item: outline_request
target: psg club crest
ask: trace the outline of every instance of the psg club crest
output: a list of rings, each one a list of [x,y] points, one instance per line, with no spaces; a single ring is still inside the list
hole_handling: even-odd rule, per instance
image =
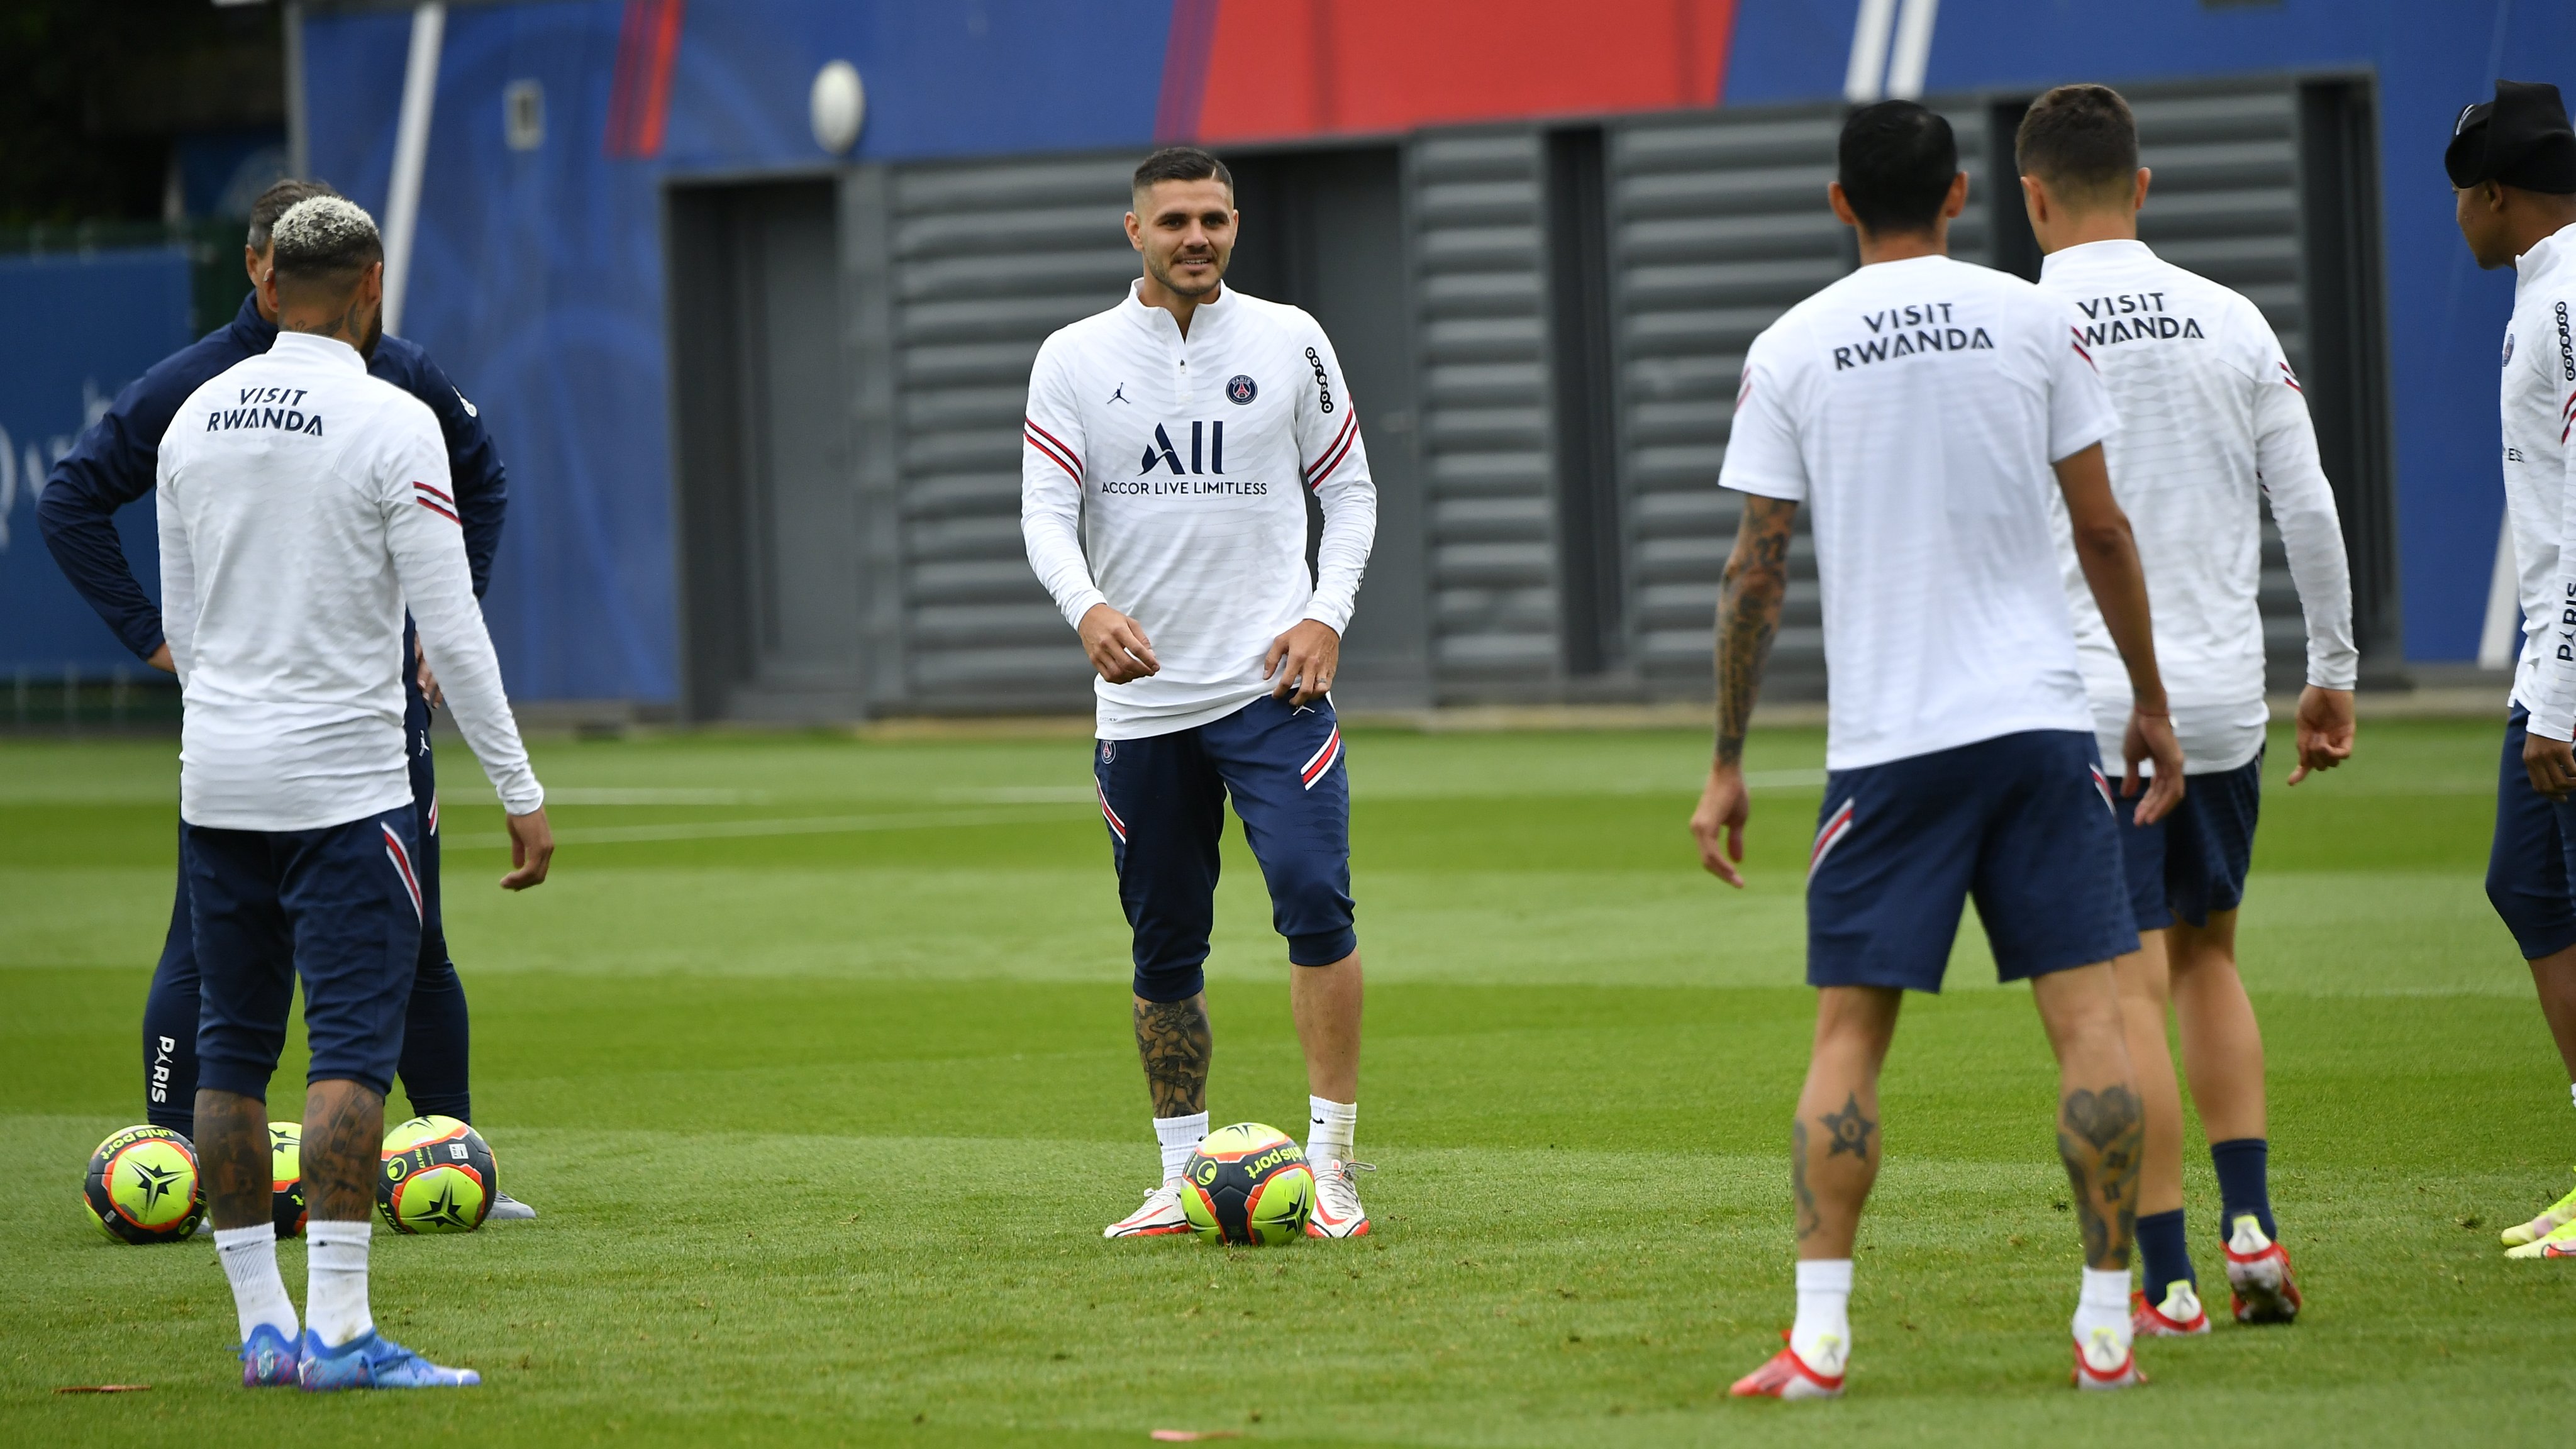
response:
[[[1245,405],[1253,401],[1257,394],[1257,384],[1250,376],[1238,374],[1229,380],[1226,386],[1226,394],[1232,402],[1238,405]]]
[[[1103,765],[1114,763],[1115,751],[1114,742],[1103,740],[1100,745],[1099,756]]]

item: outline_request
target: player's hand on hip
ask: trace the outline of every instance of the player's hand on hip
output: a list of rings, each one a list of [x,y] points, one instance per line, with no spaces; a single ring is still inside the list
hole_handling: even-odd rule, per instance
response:
[[[2124,773],[2121,790],[2123,797],[2138,797],[2142,782],[2140,764],[2152,761],[2154,776],[2143,779],[2144,795],[2133,814],[2136,825],[2153,824],[2171,812],[2184,794],[2185,763],[2167,711],[2133,710],[2124,741]]]
[[[2298,762],[2285,783],[2295,786],[2312,772],[2333,769],[2352,756],[2356,731],[2353,694],[2351,690],[2329,689],[2311,685],[2303,689],[2297,709],[2295,730]]]
[[[156,647],[144,661],[148,667],[170,674],[175,674],[175,663],[168,645],[164,642]]]
[[[514,892],[542,884],[547,878],[555,846],[546,814],[541,807],[525,815],[506,815],[506,823],[511,842],[513,869],[499,880],[500,887]]]
[[[2522,758],[2534,790],[2553,800],[2565,800],[2576,787],[2576,747],[2565,741],[2550,739],[2536,732],[2528,732]]]
[[[1159,672],[1159,663],[1144,632],[1136,621],[1104,603],[1093,606],[1081,619],[1078,630],[1087,655],[1102,679],[1114,685],[1127,683]]]
[[[1749,794],[1739,766],[1720,764],[1713,766],[1700,801],[1689,822],[1704,868],[1732,886],[1742,888],[1745,883],[1739,867],[1744,856],[1743,835],[1749,816]]]
[[[1275,638],[1264,656],[1264,678],[1273,681],[1270,693],[1275,697],[1291,695],[1292,704],[1303,707],[1329,692],[1338,664],[1339,634],[1321,621],[1306,619]]]

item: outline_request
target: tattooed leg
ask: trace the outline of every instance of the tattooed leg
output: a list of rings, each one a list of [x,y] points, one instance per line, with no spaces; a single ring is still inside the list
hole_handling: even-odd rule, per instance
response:
[[[1830,987],[1821,989],[1814,1051],[1793,1124],[1791,1174],[1800,1259],[1839,1259],[1851,1256],[1861,1212],[1881,1163],[1876,1086],[1901,1006],[1902,992],[1886,988]]]
[[[2061,1067],[2061,1103],[2057,1124],[2058,1149],[2067,1171],[2089,1269],[2125,1271],[2130,1262],[2145,1141],[2144,1113],[2128,1057],[2120,1006],[2110,966],[2106,963],[2033,978],[2034,996]]]
[[[1205,1111],[1207,1082],[1212,1052],[1212,1037],[1203,993],[1178,1002],[1156,1003],[1135,997],[1133,1020],[1136,1039],[1156,1119],[1187,1116]]]
[[[382,1170],[384,1097],[352,1080],[324,1080],[310,1084],[303,1128],[302,1165],[310,1220],[328,1222],[354,1222],[367,1220],[376,1210],[376,1181]]]
[[[210,1225],[218,1231],[250,1227],[272,1220],[272,1165],[264,1100],[202,1087],[196,1095],[194,1143],[205,1187]]]

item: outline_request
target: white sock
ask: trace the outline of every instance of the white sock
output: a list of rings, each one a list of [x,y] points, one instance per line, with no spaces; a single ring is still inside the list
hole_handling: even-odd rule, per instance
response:
[[[1800,1359],[1816,1372],[1831,1377],[1842,1373],[1848,1359],[1850,1336],[1847,1308],[1853,1280],[1853,1260],[1800,1260],[1796,1266],[1798,1310],[1789,1342]]]
[[[324,1347],[337,1347],[369,1332],[373,1326],[368,1295],[368,1254],[372,1220],[350,1221],[308,1221],[308,1325]]]
[[[1330,1160],[1350,1161],[1353,1149],[1357,1108],[1355,1103],[1338,1103],[1310,1094],[1310,1133],[1304,1152],[1310,1163],[1317,1164]]]
[[[2072,1322],[2072,1332],[2079,1341],[2087,1341],[2095,1331],[2106,1328],[2116,1329],[2119,1341],[2127,1341],[2132,1329],[2129,1301],[2130,1276],[2127,1270],[2096,1270],[2085,1268],[2083,1275],[2079,1306]]]
[[[1204,1111],[1189,1116],[1154,1119],[1153,1126],[1159,1140],[1164,1182],[1168,1183],[1180,1180],[1190,1157],[1207,1134],[1210,1116]]]
[[[255,1327],[270,1325],[291,1340],[300,1332],[295,1308],[284,1287],[277,1263],[274,1224],[262,1223],[252,1227],[216,1230],[214,1236],[220,1259],[234,1295],[241,1340],[246,1343]]]

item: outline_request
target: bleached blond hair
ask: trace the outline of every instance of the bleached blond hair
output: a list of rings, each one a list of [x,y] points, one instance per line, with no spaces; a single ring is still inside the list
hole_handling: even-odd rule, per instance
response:
[[[296,203],[280,216],[271,231],[274,265],[279,272],[298,278],[319,278],[356,272],[382,259],[382,242],[374,219],[357,204],[337,195],[318,195]]]

